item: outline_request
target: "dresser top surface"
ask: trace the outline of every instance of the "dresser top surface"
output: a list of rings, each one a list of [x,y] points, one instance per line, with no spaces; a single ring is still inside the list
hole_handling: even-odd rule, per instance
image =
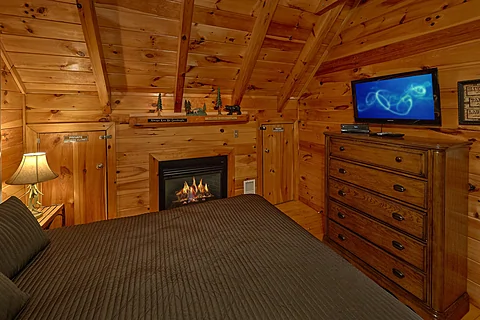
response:
[[[453,139],[443,139],[419,137],[412,135],[406,135],[401,138],[371,136],[368,134],[351,134],[336,132],[324,132],[325,136],[335,138],[340,138],[378,144],[383,144],[400,145],[410,147],[433,149],[446,149],[470,146],[472,143],[468,141],[464,141]]]

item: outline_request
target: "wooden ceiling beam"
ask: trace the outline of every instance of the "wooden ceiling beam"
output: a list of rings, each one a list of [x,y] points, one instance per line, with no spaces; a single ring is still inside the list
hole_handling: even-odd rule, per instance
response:
[[[0,41],[0,52],[1,58],[4,62],[6,66],[8,71],[11,73],[12,77],[21,93],[24,94],[26,93],[26,89],[24,84],[18,72],[18,71],[13,63],[10,59],[4,46],[2,41]]]
[[[357,10],[358,6],[365,0],[355,0],[355,1],[347,15],[343,21],[341,25],[336,32],[335,35],[330,42],[319,61],[317,63],[313,71],[312,71],[299,94],[299,98],[301,98],[307,89],[310,83],[321,66],[326,60],[335,41],[339,37],[340,33],[344,30]]]
[[[109,114],[112,112],[111,105],[111,91],[104,57],[95,7],[94,0],[77,0],[77,6],[82,27],[87,47],[91,61],[96,86],[100,102],[104,109],[104,114]]]
[[[346,0],[336,0],[333,2],[330,0],[322,0],[319,4],[316,10],[315,15],[321,16],[322,15],[328,11],[329,11],[333,9],[338,6],[342,5],[342,6],[348,1]]]
[[[318,53],[325,39],[335,23],[345,4],[345,2],[320,16],[315,25],[295,64],[287,78],[278,96],[277,103],[277,111],[281,113],[296,88],[298,83],[305,75],[312,61]]]
[[[250,40],[248,44],[245,56],[244,56],[239,74],[235,84],[232,96],[232,105],[240,105],[241,102],[246,91],[261,50],[265,38],[269,27],[279,2],[279,0],[262,0],[261,9],[255,21]]]
[[[189,46],[190,46],[190,39],[194,8],[194,0],[183,0],[181,8],[180,25],[180,33],[178,41],[177,62],[177,67],[175,81],[175,90],[174,95],[175,99],[174,108],[175,112],[182,112],[182,106],[186,74],[187,70]]]

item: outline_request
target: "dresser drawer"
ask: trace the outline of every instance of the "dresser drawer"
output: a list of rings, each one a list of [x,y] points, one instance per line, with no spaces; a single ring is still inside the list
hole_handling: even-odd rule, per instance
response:
[[[389,279],[397,284],[420,299],[425,301],[425,290],[426,282],[425,276],[421,273],[416,271],[411,267],[389,255],[389,254],[365,240],[344,228],[332,221],[329,220],[328,237],[339,245],[358,257],[366,263]]]
[[[330,219],[335,221],[392,254],[422,270],[425,270],[425,264],[426,246],[421,243],[386,226],[369,218],[362,214],[330,201],[329,203],[328,216]]]
[[[426,176],[426,152],[417,150],[401,149],[391,148],[379,146],[374,146],[363,143],[351,142],[340,139],[331,139],[330,150],[330,155],[374,165],[380,166],[420,176]]]
[[[394,173],[387,172],[335,159],[330,159],[329,175],[348,182],[371,189],[371,190],[391,197],[426,209],[426,198],[427,184],[426,182],[398,175]]]
[[[390,225],[406,232],[420,239],[426,239],[425,228],[426,230],[426,216],[421,212],[412,209],[381,197],[369,192],[329,178],[328,185],[329,197],[333,198],[382,221]]]

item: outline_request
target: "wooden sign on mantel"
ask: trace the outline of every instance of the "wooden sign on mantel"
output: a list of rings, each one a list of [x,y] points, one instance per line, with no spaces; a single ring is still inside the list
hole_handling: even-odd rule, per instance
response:
[[[179,114],[164,116],[154,116],[145,114],[145,115],[134,114],[130,115],[129,123],[131,127],[151,127],[178,126],[199,125],[197,126],[206,125],[211,125],[247,123],[249,120],[249,113],[242,113],[242,115],[229,115],[195,116],[188,116]]]

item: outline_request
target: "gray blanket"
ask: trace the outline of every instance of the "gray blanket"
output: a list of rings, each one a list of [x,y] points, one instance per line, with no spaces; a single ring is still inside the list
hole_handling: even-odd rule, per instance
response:
[[[246,319],[390,319],[420,319],[417,315],[273,206],[259,196],[249,195],[215,201],[156,213],[48,231],[52,243],[15,279],[15,283],[31,297],[18,319]]]

